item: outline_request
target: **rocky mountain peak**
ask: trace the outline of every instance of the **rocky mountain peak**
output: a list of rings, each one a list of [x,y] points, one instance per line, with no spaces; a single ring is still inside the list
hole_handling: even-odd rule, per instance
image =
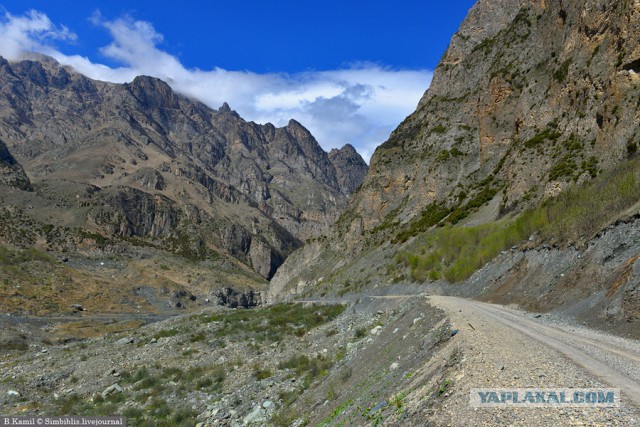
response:
[[[293,135],[297,137],[306,138],[304,139],[309,139],[313,138],[312,134],[300,123],[294,119],[290,119],[286,127],[286,130]]]
[[[329,159],[336,170],[338,182],[343,193],[348,195],[353,193],[356,189],[363,181],[368,171],[368,166],[364,160],[351,144],[346,144],[340,149],[332,149],[329,153]]]
[[[139,76],[134,79],[132,83],[125,85],[143,106],[150,108],[158,108],[179,109],[179,104],[178,97],[167,83],[157,78],[146,76]]]

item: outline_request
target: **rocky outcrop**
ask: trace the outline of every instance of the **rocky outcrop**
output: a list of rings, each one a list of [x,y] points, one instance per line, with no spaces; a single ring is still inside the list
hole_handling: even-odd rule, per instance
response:
[[[332,149],[329,153],[329,159],[335,168],[339,185],[342,192],[347,195],[352,194],[362,183],[368,171],[368,166],[364,160],[349,143],[340,149]]]
[[[30,181],[22,167],[11,154],[5,144],[0,140],[0,184],[6,185],[30,192],[32,189]]]
[[[130,188],[123,188],[111,194],[102,194],[103,206],[88,214],[93,223],[106,229],[109,234],[122,237],[145,236],[156,238],[170,234],[179,222],[179,209],[174,202],[165,197],[152,195],[142,191]]]
[[[262,300],[261,293],[256,291],[250,290],[246,292],[240,292],[231,288],[224,288],[214,293],[218,305],[225,306],[231,308],[250,308],[258,306],[262,304]]]
[[[256,238],[251,241],[251,244],[249,250],[249,254],[252,266],[257,273],[266,278],[271,279],[277,269],[282,263],[283,260],[272,249],[269,245],[257,238]]]

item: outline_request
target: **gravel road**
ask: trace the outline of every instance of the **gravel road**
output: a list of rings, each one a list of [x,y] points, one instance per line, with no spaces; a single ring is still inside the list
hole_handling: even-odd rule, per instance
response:
[[[445,310],[459,332],[454,339],[462,349],[464,360],[452,394],[436,417],[439,424],[446,425],[620,425],[628,426],[640,425],[640,343],[568,324],[535,319],[533,314],[506,307],[453,297],[430,296],[429,300],[435,306]],[[476,388],[593,388],[595,386],[621,389],[621,406],[617,408],[527,408],[517,407],[495,408],[472,408],[469,399],[470,390]]]

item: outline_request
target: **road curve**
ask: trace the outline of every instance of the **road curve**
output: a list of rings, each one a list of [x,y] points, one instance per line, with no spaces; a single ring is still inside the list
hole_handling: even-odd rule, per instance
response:
[[[594,377],[614,388],[620,388],[623,399],[637,407],[640,407],[640,341],[628,340],[593,331],[588,334],[577,332],[569,326],[565,327],[546,324],[533,318],[528,314],[505,307],[460,298],[439,296],[430,298],[432,303],[447,310],[464,311],[471,323],[474,318],[492,321],[510,328],[531,339],[541,343],[559,353]]]

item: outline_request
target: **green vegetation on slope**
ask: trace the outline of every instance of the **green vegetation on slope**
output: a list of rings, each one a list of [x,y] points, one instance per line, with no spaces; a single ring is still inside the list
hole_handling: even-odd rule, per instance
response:
[[[612,172],[600,176],[586,185],[579,187],[573,187],[563,193],[557,198],[549,200],[536,209],[526,211],[515,218],[494,223],[470,227],[448,225],[428,232],[414,250],[400,252],[395,260],[411,269],[412,278],[417,281],[436,280],[442,277],[453,282],[463,281],[504,250],[521,243],[534,233],[543,240],[564,243],[591,237],[616,218],[624,211],[640,201],[640,161],[636,159],[623,163]]]
[[[310,330],[334,319],[342,313],[346,307],[341,305],[331,306],[327,305],[306,307],[301,304],[279,304],[267,308],[255,309],[250,311],[244,310],[238,310],[226,313],[220,313],[209,316],[205,316],[201,318],[202,323],[223,322],[223,327],[216,331],[216,338],[243,339],[246,334],[255,335],[257,340],[264,341],[278,342],[286,335],[304,336]]]
[[[441,224],[445,221],[450,224],[456,224],[481,207],[494,198],[497,193],[502,189],[503,184],[497,180],[493,174],[488,177],[473,187],[475,194],[467,203],[449,208],[445,206],[445,202],[435,202],[423,209],[421,215],[409,223],[407,227],[400,231],[393,240],[393,243],[404,242],[413,237],[428,230],[435,225]]]
[[[55,259],[48,255],[33,248],[12,250],[2,246],[0,246],[0,266],[7,267],[20,267],[22,264],[34,261],[38,261],[51,264],[51,263],[55,263]]]

